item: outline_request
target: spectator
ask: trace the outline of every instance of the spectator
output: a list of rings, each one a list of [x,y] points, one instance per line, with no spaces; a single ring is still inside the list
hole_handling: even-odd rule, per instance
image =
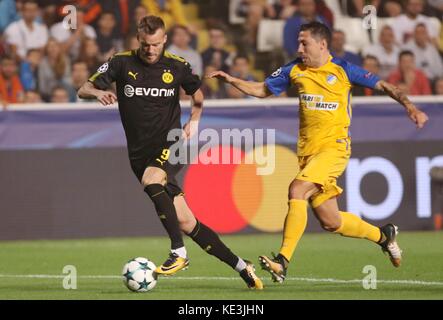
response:
[[[42,58],[42,52],[37,49],[32,49],[28,51],[25,61],[24,59],[20,65],[20,79],[22,84],[25,91],[33,90],[37,90],[38,68]]]
[[[69,100],[72,101],[92,101],[96,99],[82,99],[78,98],[77,93],[78,89],[88,80],[90,73],[88,69],[87,64],[83,61],[77,61],[72,65],[71,74],[71,80],[72,86],[71,90],[67,91],[69,92]]]
[[[417,67],[424,71],[427,77],[432,81],[439,77],[443,76],[443,64],[442,59],[437,49],[432,43],[430,39],[425,24],[419,23],[416,27],[414,33],[414,38],[409,41],[404,47],[404,49],[409,50],[413,52],[416,58],[416,63]]]
[[[95,39],[84,38],[81,45],[79,57],[79,61],[84,61],[87,65],[90,73],[94,73],[106,60],[100,55],[99,48]]]
[[[63,22],[56,23],[51,27],[50,32],[51,36],[60,43],[62,44],[62,48],[64,52],[69,54],[72,61],[77,60],[80,52],[80,48],[82,40],[87,37],[87,38],[96,39],[97,35],[93,27],[83,22],[84,17],[84,13],[81,9],[77,9],[77,25],[75,30],[71,28],[67,29],[63,26]]]
[[[68,4],[76,7],[77,11],[81,10],[83,14],[83,22],[90,25],[94,24],[97,20],[99,16],[102,11],[102,8],[98,0],[62,0],[59,6],[59,12],[61,12],[63,7]]]
[[[7,26],[16,21],[20,19],[20,17],[16,9],[16,2],[13,0],[0,0],[0,33],[3,33],[7,27]]]
[[[433,40],[435,44],[437,40],[440,30],[434,26],[434,25],[431,21],[430,17],[421,14],[423,11],[423,0],[407,0],[405,9],[405,13],[393,19],[392,25],[397,42],[401,45],[404,44],[413,37],[414,29],[418,23],[424,23],[428,31],[430,36]]]
[[[123,50],[123,41],[117,33],[115,29],[116,24],[116,20],[113,12],[106,12],[108,11],[102,13],[98,21],[97,39],[97,43],[99,48],[100,54],[104,60],[108,60],[114,54]]]
[[[372,0],[366,1],[368,0],[340,0],[341,4],[342,10],[345,14],[351,17],[355,17],[360,18],[364,17],[364,15],[363,8],[367,5],[371,5],[376,7],[377,11],[381,11],[379,9],[381,2],[380,0]]]
[[[296,7],[294,3],[294,0],[275,0],[273,1],[268,1],[268,2],[265,7],[264,17],[270,19],[278,19],[285,20],[293,16],[296,10]]]
[[[41,10],[41,14],[42,22],[43,23],[49,28],[60,20],[60,17],[58,13],[57,8],[59,4],[60,1],[56,0],[38,0],[38,4],[39,4]]]
[[[186,26],[189,28],[189,24],[185,16],[181,0],[160,0],[162,1],[154,0],[141,0],[141,2],[147,9],[149,14],[160,16],[163,20],[165,24],[167,31],[175,25],[177,24]],[[189,30],[193,33],[193,30]]]
[[[136,19],[132,20],[134,16],[134,12],[138,6],[140,6],[140,0],[98,0],[101,5],[103,12],[113,12],[115,16],[116,23],[117,29],[117,35],[120,37],[125,37],[131,30],[131,25],[138,25],[138,20]],[[147,10],[145,9],[146,12],[143,16],[147,15]],[[140,7],[145,8],[143,6]]]
[[[209,48],[202,52],[202,58],[204,67],[210,65],[214,66],[218,70],[222,70],[228,73],[229,65],[230,53],[225,50],[226,44],[226,39],[225,30],[221,27],[214,26],[209,29],[209,40],[210,44]]]
[[[6,49],[4,45],[3,35],[0,32],[0,57],[6,54]]]
[[[40,23],[36,22],[39,13],[38,5],[35,0],[24,0],[23,2],[22,19],[12,23],[5,29],[5,38],[6,42],[10,47],[12,55],[20,60],[25,59],[27,51],[31,49],[41,49],[46,45],[48,38],[48,31],[46,26]]]
[[[316,11],[316,7],[315,0],[299,0],[298,5],[298,10],[295,15],[287,20],[284,27],[284,35],[283,37],[284,47],[287,53],[290,57],[294,57],[297,52],[298,48],[298,35],[302,24],[308,23],[313,21],[317,21],[330,26],[326,21],[324,17],[317,15]]]
[[[363,68],[371,73],[379,76],[380,68],[380,63],[377,57],[368,55],[364,57],[362,65]],[[377,90],[373,90],[365,87],[359,86],[355,86],[352,90],[352,94],[355,96],[367,96],[380,95],[384,94],[381,91]]]
[[[402,6],[399,0],[389,0],[385,1],[381,0],[381,10],[377,15],[381,17],[396,17],[402,14]]]
[[[41,103],[42,101],[41,97],[38,91],[32,90],[28,90],[30,91],[26,91],[25,94],[24,102],[27,103]]]
[[[442,54],[443,56],[443,23],[442,21],[441,28],[439,38],[437,42],[437,46],[440,52],[440,54]]]
[[[66,103],[70,102],[69,95],[68,91],[63,87],[61,86],[57,86],[59,87],[56,87],[52,90],[51,95],[50,102],[53,103]]]
[[[223,99],[227,98],[226,87],[221,81],[221,80],[214,78],[209,79],[209,78],[204,77],[202,83],[201,89],[204,95],[205,99]],[[209,74],[213,72],[218,70],[217,68],[211,65],[209,65],[204,68],[205,74]]]
[[[397,67],[398,63],[398,57],[400,52],[400,48],[395,42],[395,36],[392,29],[389,25],[382,26],[379,36],[379,43],[372,44],[368,47],[363,49],[363,56],[370,55],[376,57],[380,63],[380,77],[385,80],[393,70]]]
[[[244,42],[246,42],[248,46],[253,47],[255,46],[257,36],[258,26],[260,21],[264,15],[265,7],[261,1],[251,0],[241,0],[238,4],[238,6],[235,11],[239,17],[244,17],[246,20],[244,26],[246,32]]]
[[[137,32],[137,27],[140,21],[143,17],[148,15],[148,11],[146,7],[142,5],[138,5],[134,10],[133,19],[134,23],[131,24],[130,29],[130,33],[132,34],[136,34]]]
[[[315,0],[316,6],[316,10],[317,14],[325,19],[327,25],[329,25],[331,29],[333,28],[334,24],[334,15],[332,11],[326,4],[325,0]]]
[[[340,30],[334,30],[332,33],[331,43],[330,48],[331,53],[334,57],[338,57],[352,63],[353,64],[360,66],[362,65],[362,61],[360,56],[351,52],[345,50],[346,37],[344,32]]]
[[[182,25],[187,27],[192,39],[191,43],[191,47],[197,48],[197,37],[198,27],[188,21],[184,13],[183,5],[181,0],[141,0],[141,3],[148,9],[148,14],[158,16],[162,18],[165,24],[167,33],[174,25]]]
[[[64,53],[60,44],[56,40],[51,38],[48,43],[45,49],[45,55],[38,69],[38,76],[39,90],[44,100],[49,101],[53,89],[58,86],[64,86],[69,87],[71,82],[70,65],[70,60]]]
[[[250,61],[248,57],[244,55],[238,55],[234,58],[230,74],[235,77],[243,80],[250,81],[256,81],[255,77],[250,73]],[[246,95],[237,89],[233,86],[227,84],[226,90],[228,98],[234,98],[238,99],[247,98],[251,98],[251,96]]]
[[[140,46],[136,35],[129,35],[125,40],[125,47],[124,45],[125,50],[135,50],[139,48]]]
[[[82,61],[77,61],[72,65],[71,72],[71,81],[73,89],[76,91],[88,80],[90,73],[87,66],[86,62]]]
[[[388,82],[397,85],[401,84],[404,86],[406,94],[415,95],[426,95],[431,94],[431,89],[430,84],[424,73],[418,69],[416,67],[414,54],[410,51],[404,50],[399,55],[399,64],[398,69],[393,71],[388,78]]]
[[[185,26],[177,25],[172,28],[171,33],[172,43],[167,50],[174,54],[184,58],[191,66],[195,74],[202,76],[203,68],[202,64],[202,59],[199,53],[190,47],[191,36],[188,30]]]
[[[5,106],[11,103],[16,103],[23,102],[24,98],[24,90],[17,73],[18,67],[16,62],[12,56],[5,56],[0,59],[0,104]]]
[[[436,95],[443,95],[443,77],[439,78],[435,81],[434,87],[434,91]]]

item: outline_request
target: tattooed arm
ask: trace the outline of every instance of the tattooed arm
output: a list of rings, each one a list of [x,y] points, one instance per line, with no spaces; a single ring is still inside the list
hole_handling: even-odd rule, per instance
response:
[[[418,109],[409,99],[405,93],[397,87],[383,80],[377,81],[377,83],[375,88],[382,91],[386,93],[392,98],[402,105],[403,105],[407,112],[408,116],[416,125],[420,130],[428,120],[428,116],[423,112]]]

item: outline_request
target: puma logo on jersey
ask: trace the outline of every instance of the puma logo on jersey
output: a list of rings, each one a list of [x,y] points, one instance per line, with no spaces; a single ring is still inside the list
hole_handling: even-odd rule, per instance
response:
[[[139,73],[134,73],[131,71],[129,71],[128,74],[129,75],[133,77],[134,79],[135,81],[136,79],[136,78],[138,74]]]

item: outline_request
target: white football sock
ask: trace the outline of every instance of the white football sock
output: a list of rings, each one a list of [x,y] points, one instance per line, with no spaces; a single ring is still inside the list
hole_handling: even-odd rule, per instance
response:
[[[236,271],[239,272],[240,272],[245,269],[247,265],[245,261],[243,259],[239,258],[237,259],[239,259],[235,268]]]
[[[186,259],[187,257],[187,252],[185,247],[184,246],[176,249],[171,249],[171,252],[177,254],[179,257],[184,258]]]

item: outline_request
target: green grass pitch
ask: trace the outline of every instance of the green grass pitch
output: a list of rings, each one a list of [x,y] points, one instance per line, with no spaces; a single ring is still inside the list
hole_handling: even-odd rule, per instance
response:
[[[234,299],[435,299],[443,299],[443,232],[402,232],[397,239],[403,250],[403,265],[397,269],[392,266],[387,256],[383,255],[379,247],[365,240],[351,239],[325,233],[317,234],[304,234],[289,269],[288,278],[283,284],[272,283],[268,274],[258,267],[257,257],[261,254],[267,254],[278,249],[281,237],[273,234],[222,236],[224,240],[233,251],[255,263],[257,267],[257,273],[263,280],[266,288],[262,291],[248,290],[243,282],[234,271],[213,257],[206,254],[189,239],[186,240],[190,261],[190,268],[170,278],[160,278],[154,290],[146,293],[131,293],[123,286],[120,275],[124,263],[132,257],[144,256],[159,264],[167,257],[169,241],[165,237],[147,238],[129,238],[41,241],[0,242],[0,299],[175,299],[209,299],[213,300]],[[64,276],[62,272],[64,265],[74,265],[78,271],[77,289],[65,290],[62,285]],[[365,290],[361,282],[364,277],[363,268],[368,264],[376,267],[378,281],[376,290]]]

